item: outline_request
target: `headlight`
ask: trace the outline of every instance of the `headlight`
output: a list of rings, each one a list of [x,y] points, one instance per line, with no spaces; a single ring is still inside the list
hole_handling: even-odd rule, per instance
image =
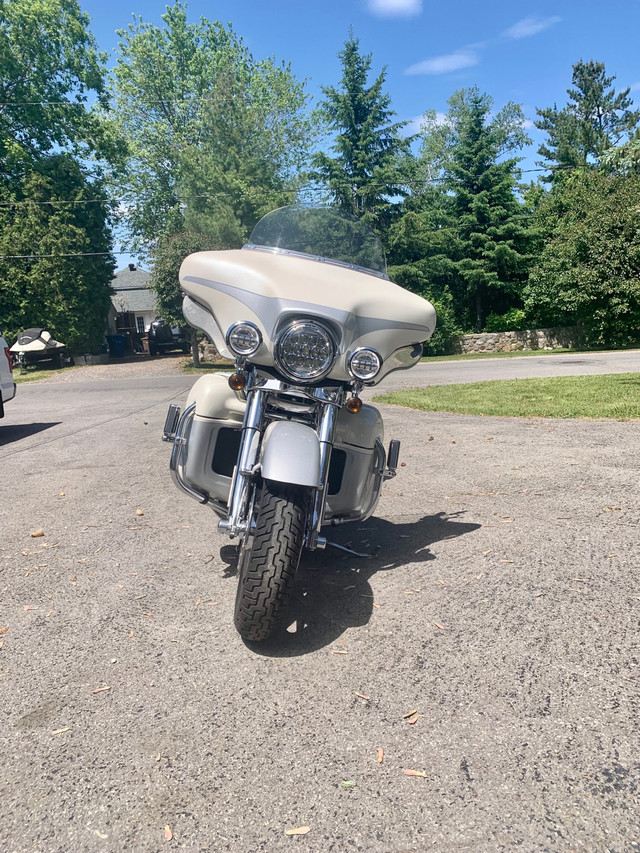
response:
[[[229,328],[226,337],[226,341],[229,348],[235,355],[244,357],[253,355],[258,349],[262,342],[262,337],[258,328],[253,323],[245,322],[236,323]]]
[[[276,363],[283,374],[292,379],[307,382],[317,381],[329,373],[335,359],[336,349],[331,334],[321,325],[312,321],[299,321],[291,324],[280,335],[277,341],[275,353]]]
[[[374,379],[380,371],[382,364],[382,359],[378,352],[371,348],[366,347],[362,347],[355,350],[349,358],[348,363],[349,370],[356,379],[367,381]]]

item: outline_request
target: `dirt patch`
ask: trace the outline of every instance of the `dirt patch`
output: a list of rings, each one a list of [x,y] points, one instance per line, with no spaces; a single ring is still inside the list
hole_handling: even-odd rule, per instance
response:
[[[106,364],[85,366],[53,372],[50,376],[37,381],[49,383],[66,383],[90,381],[105,379],[118,379],[130,377],[161,376],[175,374],[188,359],[182,354],[169,354],[155,357],[145,356],[136,356],[129,358],[110,361]]]

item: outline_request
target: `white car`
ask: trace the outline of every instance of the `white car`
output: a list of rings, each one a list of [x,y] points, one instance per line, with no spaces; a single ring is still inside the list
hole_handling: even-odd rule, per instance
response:
[[[0,418],[4,417],[4,404],[15,396],[16,386],[13,380],[12,367],[12,356],[5,340],[0,333]]]

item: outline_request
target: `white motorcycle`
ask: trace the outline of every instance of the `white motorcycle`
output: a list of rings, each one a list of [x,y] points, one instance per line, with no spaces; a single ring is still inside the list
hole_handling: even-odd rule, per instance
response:
[[[316,549],[332,545],[322,534],[322,527],[367,519],[374,511],[384,481],[395,476],[401,442],[393,439],[385,453],[382,416],[376,407],[362,403],[358,392],[381,381],[391,371],[413,367],[422,355],[422,343],[435,331],[435,310],[429,302],[389,282],[383,252],[373,232],[361,222],[344,219],[331,210],[290,207],[271,212],[259,222],[242,250],[198,252],[186,258],[180,270],[184,316],[189,324],[206,333],[221,355],[236,359],[234,372],[207,374],[195,382],[182,415],[177,405],[170,406],[163,438],[174,443],[169,467],[177,486],[220,516],[218,527],[239,542],[235,626],[248,641],[265,641],[279,625],[290,595],[303,548]]]

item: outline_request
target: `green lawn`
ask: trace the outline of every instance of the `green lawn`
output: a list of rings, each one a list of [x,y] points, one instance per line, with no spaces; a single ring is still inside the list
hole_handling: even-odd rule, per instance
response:
[[[461,414],[528,417],[571,418],[610,418],[618,420],[640,419],[640,373],[625,373],[588,376],[542,378],[515,380],[501,380],[415,389],[376,396],[374,401],[427,411],[439,411]]]

